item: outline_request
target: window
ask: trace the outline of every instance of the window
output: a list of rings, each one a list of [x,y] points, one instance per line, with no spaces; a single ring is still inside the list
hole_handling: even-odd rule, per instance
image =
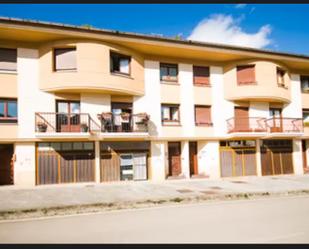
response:
[[[17,70],[17,49],[0,48],[0,71],[11,71],[13,72]]]
[[[241,66],[237,66],[237,83],[241,85],[242,84],[249,84],[256,83],[255,78],[255,65],[243,65]]]
[[[309,92],[309,76],[301,76],[301,88],[302,92]]]
[[[303,109],[303,118],[304,124],[305,126],[309,126],[309,109]]]
[[[0,99],[0,122],[9,122],[16,123],[17,121],[17,100],[15,99]]]
[[[117,53],[111,52],[110,57],[110,71],[113,73],[118,73],[130,75],[130,66],[131,58],[130,56],[122,55]]]
[[[162,123],[165,124],[171,124],[171,125],[175,124],[179,124],[180,120],[179,109],[179,105],[177,105],[163,104],[161,107],[161,115]]]
[[[160,80],[163,81],[177,82],[178,71],[178,67],[177,64],[167,64],[161,63],[160,66]]]
[[[278,68],[277,69],[277,82],[279,86],[285,86],[285,82],[284,79],[286,71],[282,70],[284,69]]]
[[[204,86],[208,86],[210,85],[209,78],[209,67],[195,66],[193,66],[193,81],[194,85]]]
[[[211,107],[209,106],[200,106],[196,105],[195,108],[195,124],[198,126],[210,126],[212,125],[211,118]]]
[[[58,48],[54,49],[54,70],[57,71],[74,71],[77,69],[76,58],[76,48]]]

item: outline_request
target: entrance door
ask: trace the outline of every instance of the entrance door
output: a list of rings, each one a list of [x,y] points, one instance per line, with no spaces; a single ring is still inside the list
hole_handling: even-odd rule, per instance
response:
[[[249,131],[249,111],[248,107],[235,107],[234,111],[235,121],[235,131],[244,132]]]
[[[179,176],[181,173],[181,146],[180,142],[169,142],[168,145],[168,152],[169,170],[169,176]]]
[[[303,166],[304,172],[308,172],[307,162],[306,147],[306,140],[302,140],[302,152],[303,162]]]
[[[282,118],[281,109],[279,108],[270,108],[270,118],[272,118],[271,127],[271,132],[282,132]]]
[[[57,101],[56,106],[56,113],[57,111],[56,118],[56,122],[57,132],[80,132],[80,102],[76,101],[64,101],[60,100],[62,101]]]
[[[133,156],[133,164],[134,176],[134,180],[147,180],[147,154],[145,153],[134,153]]]
[[[197,175],[198,173],[198,167],[197,150],[197,142],[189,142],[189,153],[190,169],[190,175]]]
[[[0,145],[0,185],[9,185],[13,184],[13,161],[12,159],[14,151],[13,146],[12,144],[4,144]]]

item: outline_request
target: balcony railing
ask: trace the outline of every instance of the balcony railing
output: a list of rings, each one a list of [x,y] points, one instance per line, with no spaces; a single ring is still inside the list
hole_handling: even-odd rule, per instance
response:
[[[59,133],[68,132],[91,132],[100,130],[100,125],[93,120],[89,114],[85,113],[71,113],[69,114],[65,113],[61,113],[44,112],[40,113],[35,113],[35,131],[40,133],[45,132],[61,132]]]
[[[241,132],[263,132],[272,133],[277,132],[281,133],[288,132],[303,132],[303,118],[270,118],[268,119],[260,117],[238,118],[233,117],[227,120],[228,133]]]
[[[229,119],[228,118],[227,123],[228,133],[239,132],[266,132],[267,128],[266,127],[265,118],[259,117],[241,118],[237,118],[235,119],[234,117]]]
[[[148,125],[149,117],[150,116],[145,113],[135,114],[127,114],[129,113],[123,114],[102,113],[98,115],[99,120],[101,120],[101,132],[148,132]]]
[[[303,132],[303,119],[301,118],[270,118],[266,120],[267,131],[272,133],[275,132]]]

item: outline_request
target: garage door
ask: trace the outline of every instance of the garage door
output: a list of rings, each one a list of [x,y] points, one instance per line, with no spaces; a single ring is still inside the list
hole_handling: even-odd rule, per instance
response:
[[[64,183],[87,182],[95,181],[95,165],[94,144],[91,142],[66,142],[64,143],[38,143],[37,148],[37,174],[36,180],[37,184],[51,184]]]
[[[101,168],[101,182],[119,181],[128,180],[147,180],[147,159],[149,151],[149,142],[101,142],[101,160],[100,164]]]
[[[292,140],[262,140],[261,153],[262,175],[270,175],[289,174],[293,174],[293,165],[292,152],[293,154]]]
[[[221,175],[222,177],[245,176],[256,175],[256,156],[255,141],[249,140],[239,140],[235,141],[220,141],[220,161]]]

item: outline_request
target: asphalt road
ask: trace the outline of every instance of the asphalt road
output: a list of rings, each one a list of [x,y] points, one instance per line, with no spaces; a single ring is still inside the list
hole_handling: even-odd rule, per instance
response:
[[[143,209],[111,211],[97,214],[89,214],[18,221],[8,221],[0,223],[0,243],[143,243],[171,243],[205,243],[210,242],[235,243],[309,243],[309,196],[291,197],[272,198],[253,200],[210,202],[206,203],[156,207]]]

